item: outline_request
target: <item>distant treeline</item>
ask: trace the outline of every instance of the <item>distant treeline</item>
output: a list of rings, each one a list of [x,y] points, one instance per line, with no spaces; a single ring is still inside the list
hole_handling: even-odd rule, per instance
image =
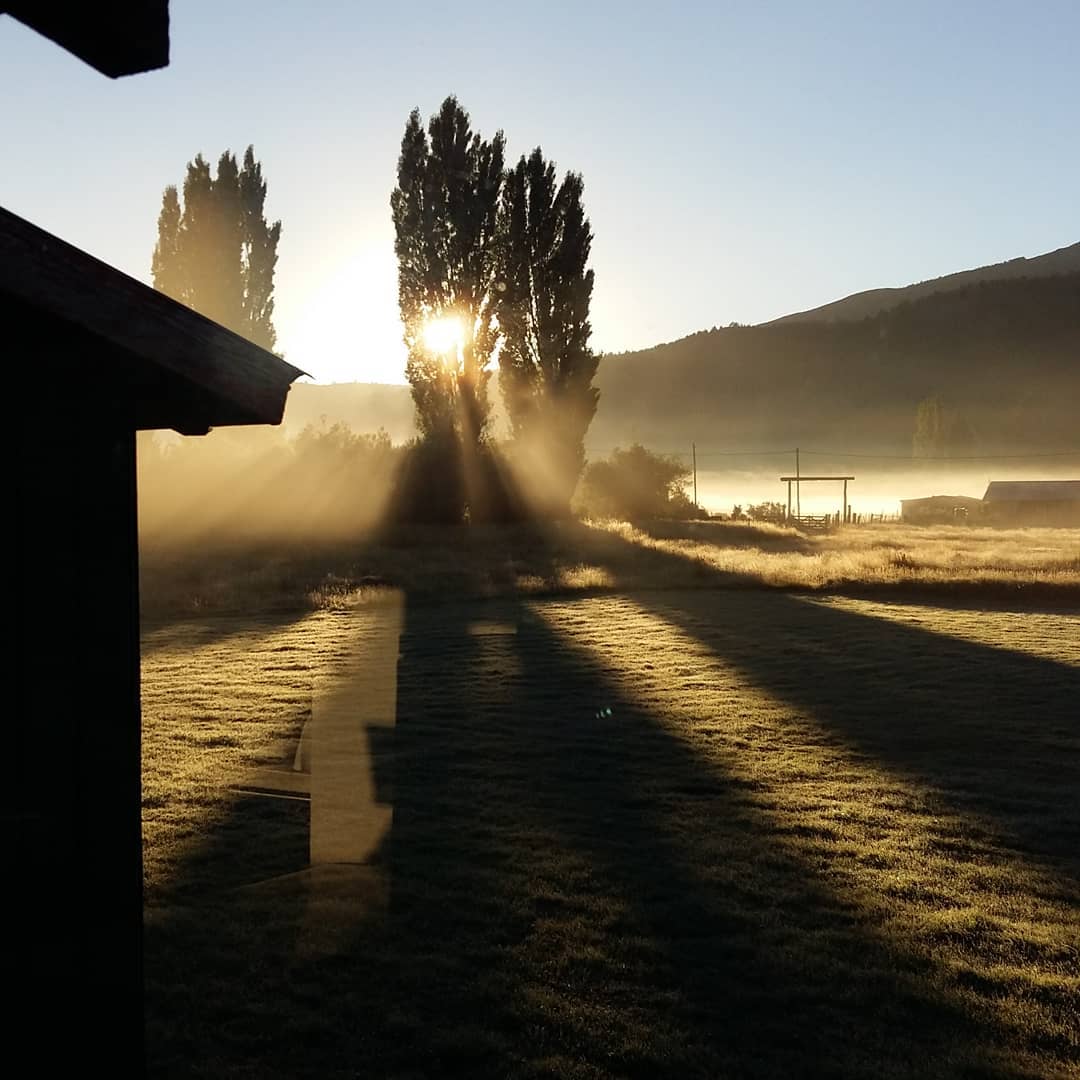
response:
[[[692,439],[747,449],[799,444],[898,453],[910,452],[919,404],[933,395],[948,403],[971,432],[971,452],[1017,452],[1074,447],[1080,427],[1080,274],[991,282],[930,296],[855,322],[790,322],[704,331],[672,343],[637,352],[605,356],[599,370],[600,405],[589,442],[607,446],[635,439],[654,446],[680,445]]]

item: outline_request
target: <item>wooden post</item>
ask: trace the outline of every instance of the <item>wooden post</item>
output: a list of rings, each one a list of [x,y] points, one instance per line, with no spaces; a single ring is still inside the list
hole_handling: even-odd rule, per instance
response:
[[[847,487],[848,481],[844,478],[843,486],[842,521],[846,524],[848,520],[848,504]]]
[[[696,461],[696,443],[692,443],[693,475],[693,484],[694,502],[695,510],[698,506],[697,476]]]
[[[796,458],[796,516],[801,518],[801,484],[799,478],[800,474],[799,455],[799,448],[796,448],[795,454]]]
[[[791,506],[792,502],[791,493],[791,481],[787,480],[787,502],[786,519],[790,520],[791,516]]]

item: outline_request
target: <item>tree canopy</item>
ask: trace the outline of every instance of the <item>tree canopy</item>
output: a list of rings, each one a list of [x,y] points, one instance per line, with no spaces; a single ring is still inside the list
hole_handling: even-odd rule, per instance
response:
[[[473,445],[482,439],[489,419],[488,370],[497,341],[494,318],[497,219],[504,164],[504,137],[499,131],[490,142],[472,131],[468,114],[451,95],[424,128],[418,109],[412,111],[405,128],[391,205],[399,270],[399,303],[408,353],[406,373],[416,403],[418,426],[426,436],[454,433]],[[426,331],[435,320],[454,320],[460,331],[447,348],[435,347]]]
[[[557,184],[554,163],[547,161],[539,147],[507,174],[502,196],[500,220],[500,288],[495,306],[502,340],[499,358],[500,386],[515,438],[535,460],[547,463],[549,496],[567,507],[584,462],[584,435],[597,409],[598,391],[592,384],[599,360],[590,347],[589,308],[595,275],[587,266],[593,235],[582,205],[583,183],[581,175],[570,172]]]
[[[188,163],[182,186],[182,198],[175,185],[165,188],[158,223],[158,239],[151,262],[154,287],[270,351],[276,344],[273,291],[281,222],[266,223],[264,208],[267,186],[252,146],[248,146],[241,168],[229,150],[218,159],[216,177],[201,153]]]
[[[505,140],[500,130],[490,142],[472,130],[468,114],[451,95],[425,126],[415,108],[406,122],[391,201],[398,265],[399,303],[408,355],[406,371],[423,437],[458,439],[462,450],[483,444],[490,414],[489,389],[492,361],[498,357],[499,385],[511,426],[516,462],[531,474],[543,472],[544,500],[565,513],[584,462],[584,435],[597,409],[598,391],[591,385],[599,362],[589,345],[593,273],[587,267],[593,235],[582,205],[582,176],[569,171],[561,181],[539,147],[510,170],[504,170]]]

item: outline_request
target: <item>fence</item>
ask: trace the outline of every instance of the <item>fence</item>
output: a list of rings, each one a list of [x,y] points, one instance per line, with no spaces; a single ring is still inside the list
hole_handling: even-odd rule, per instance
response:
[[[843,522],[841,512],[831,514],[791,516],[785,519],[782,515],[767,519],[778,524],[788,524],[806,531],[827,531],[840,526]],[[855,525],[889,523],[902,521],[900,514],[876,513],[861,514],[849,511],[847,524]]]

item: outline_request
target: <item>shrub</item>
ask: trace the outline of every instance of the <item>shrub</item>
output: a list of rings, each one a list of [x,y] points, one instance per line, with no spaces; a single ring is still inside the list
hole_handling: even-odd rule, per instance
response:
[[[746,513],[752,521],[775,523],[783,523],[786,519],[785,506],[781,502],[767,501],[762,503],[748,506]]]
[[[584,515],[600,518],[624,518],[630,520],[661,517],[688,517],[697,512],[684,491],[691,471],[676,458],[651,452],[639,444],[634,444],[627,450],[616,448],[608,459],[589,464],[583,474],[578,508]]]

